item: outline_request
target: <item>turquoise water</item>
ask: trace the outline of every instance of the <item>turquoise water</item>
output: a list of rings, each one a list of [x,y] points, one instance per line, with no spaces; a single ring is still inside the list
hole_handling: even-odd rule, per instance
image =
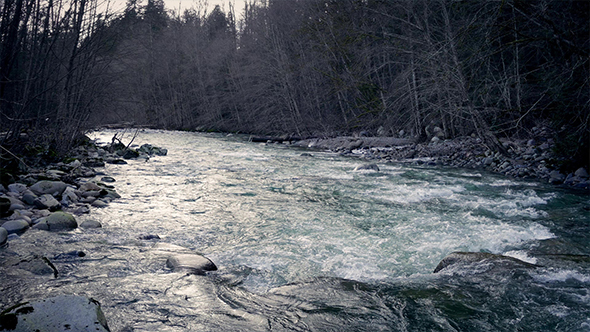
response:
[[[144,130],[133,142],[138,144],[149,143],[167,148],[169,156],[133,161],[128,165],[107,165],[105,172],[117,180],[114,184],[122,198],[77,219],[93,218],[104,224],[102,229],[61,234],[26,232],[22,241],[11,243],[11,250],[26,250],[32,242],[43,245],[52,254],[82,249],[88,256],[74,259],[55,258],[62,277],[39,284],[39,280],[21,281],[10,296],[28,298],[53,294],[74,293],[92,296],[100,301],[113,331],[586,331],[590,329],[590,196],[534,182],[518,181],[478,171],[414,166],[396,163],[378,163],[380,171],[353,171],[363,160],[325,152],[311,152],[311,157],[301,155],[304,151],[280,145],[247,143],[245,137]],[[139,236],[157,234],[162,242],[186,247],[211,259],[220,269],[201,277],[168,271],[162,258],[149,250],[156,240],[141,240]],[[440,260],[453,251],[486,252],[510,256],[542,266],[534,269],[502,268],[481,264],[454,267],[432,274]],[[114,131],[92,133],[103,142],[110,142]]]

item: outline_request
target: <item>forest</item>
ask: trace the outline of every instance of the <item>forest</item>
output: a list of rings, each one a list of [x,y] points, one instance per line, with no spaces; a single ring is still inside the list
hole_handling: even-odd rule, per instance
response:
[[[323,136],[350,135],[361,132],[377,136],[408,136],[425,140],[434,127],[441,128],[446,138],[474,135],[500,150],[499,137],[530,137],[533,128],[549,128],[562,155],[575,161],[571,167],[588,164],[590,116],[590,1],[535,0],[466,1],[462,0],[249,0],[241,13],[230,5],[207,10],[203,4],[182,12],[166,9],[162,0],[129,0],[122,12],[111,11],[102,0],[0,0],[0,150],[3,167],[15,161],[16,156],[28,153],[65,154],[85,131],[111,122],[165,129],[233,132],[274,135]]]

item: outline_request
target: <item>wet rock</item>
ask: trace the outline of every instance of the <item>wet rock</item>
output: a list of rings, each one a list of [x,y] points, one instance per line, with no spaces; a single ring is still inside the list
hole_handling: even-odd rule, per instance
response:
[[[32,255],[27,257],[20,260],[20,261],[13,265],[13,267],[27,271],[33,274],[42,276],[45,275],[52,275],[57,278],[58,274],[58,270],[54,265],[48,258],[40,256]]]
[[[63,182],[59,181],[50,181],[44,180],[36,183],[29,188],[31,191],[37,195],[49,194],[55,196],[61,195],[66,188],[67,184]]]
[[[304,157],[313,157],[313,155],[309,153],[303,153],[299,156]]]
[[[467,266],[476,263],[491,263],[493,268],[502,268],[506,269],[523,268],[531,268],[538,267],[538,265],[528,263],[512,257],[489,253],[473,252],[453,252],[444,258],[437,266],[432,273],[436,273],[451,266]]]
[[[95,220],[89,219],[90,220],[86,220],[80,224],[80,227],[85,228],[101,228],[102,226],[103,225],[99,222]]]
[[[375,164],[366,164],[364,165],[360,165],[355,167],[354,171],[365,170],[369,170],[380,171],[380,168]]]
[[[149,234],[147,235],[142,235],[138,237],[138,239],[143,240],[160,240],[160,239],[159,235],[155,234]]]
[[[103,208],[108,206],[108,203],[100,199],[98,199],[91,203],[92,207]]]
[[[19,234],[24,232],[30,227],[29,223],[25,220],[23,219],[20,219],[16,220],[10,220],[5,222],[2,226],[7,232],[9,234]]]
[[[59,296],[50,298],[35,302],[26,302],[13,307],[8,311],[3,312],[0,316],[0,329],[5,330],[12,330],[16,332],[33,331],[45,332],[62,331],[94,331],[98,332],[105,331],[110,331],[106,320],[101,308],[100,303],[93,299],[85,297],[73,295],[61,295]]]
[[[112,164],[127,164],[127,162],[125,160],[116,158],[110,158],[106,160],[107,163]]]
[[[47,230],[52,231],[72,230],[78,227],[78,225],[74,217],[70,214],[63,212],[54,212],[45,219],[45,223],[47,226]]]
[[[125,159],[133,159],[139,157],[139,152],[133,149],[128,149],[123,152],[122,157]]]
[[[107,176],[101,178],[101,181],[108,183],[116,182],[116,181],[113,177]]]
[[[34,205],[39,209],[47,209],[51,211],[55,211],[61,208],[61,203],[56,200],[52,195],[48,194],[43,194],[36,199],[34,200],[33,205]]]
[[[363,145],[363,140],[356,140],[351,142],[344,148],[347,150],[353,150],[359,148]]]
[[[200,255],[194,254],[177,254],[172,256],[168,257],[166,264],[167,266],[176,272],[179,271],[186,271],[192,274],[203,274],[207,271],[216,271],[217,269],[216,265],[212,261],[205,257]]]
[[[0,247],[4,246],[6,244],[8,237],[8,232],[4,227],[0,227]]]

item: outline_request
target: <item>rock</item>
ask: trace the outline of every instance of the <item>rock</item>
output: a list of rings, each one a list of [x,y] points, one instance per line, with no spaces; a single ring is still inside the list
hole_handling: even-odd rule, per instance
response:
[[[563,182],[566,178],[567,177],[555,169],[554,171],[550,172],[549,177],[549,182],[552,184],[558,184],[563,183]]]
[[[142,235],[138,237],[138,239],[143,240],[160,240],[161,238],[156,234],[150,234],[146,235]]]
[[[354,150],[361,147],[363,144],[363,140],[356,140],[351,142],[346,146],[345,150]]]
[[[309,153],[303,153],[299,156],[304,157],[313,157],[313,155]]]
[[[12,211],[10,211],[11,204],[12,204],[10,199],[6,197],[0,197],[0,217],[3,217],[8,216],[12,214]]]
[[[78,202],[79,201],[79,197],[75,189],[71,187],[68,186],[64,191],[62,194],[62,198],[61,203],[65,206],[69,206]]]
[[[537,265],[529,263],[512,257],[489,253],[473,252],[453,252],[445,257],[437,266],[432,273],[436,273],[450,266],[465,266],[477,263],[491,263],[496,268],[512,269],[517,268],[529,268],[540,267]]]
[[[107,176],[101,178],[101,181],[109,183],[116,182],[116,181],[113,177]]]
[[[354,171],[365,170],[369,170],[380,171],[380,168],[375,164],[366,164],[364,165],[360,165],[355,167]]]
[[[48,258],[36,255],[32,255],[21,260],[17,263],[12,266],[32,273],[36,275],[53,275],[56,279],[58,275],[58,270],[54,265]]]
[[[127,164],[127,162],[125,160],[121,159],[114,158],[110,158],[109,160],[108,158],[106,162],[110,164]]]
[[[20,194],[22,194],[26,189],[27,191],[27,186],[24,184],[18,183],[8,184],[8,191],[13,192]]]
[[[93,191],[100,191],[102,188],[96,184],[92,182],[86,182],[80,186],[78,190],[82,192]]]
[[[61,208],[61,203],[56,200],[52,195],[48,194],[44,194],[40,196],[35,200],[33,205],[34,205],[39,209],[47,209],[51,211],[55,211]]]
[[[216,266],[212,261],[205,257],[197,254],[179,254],[168,257],[166,264],[167,266],[175,271],[181,271],[185,270],[192,274],[203,274],[207,271],[213,271],[218,270]]]
[[[18,332],[24,332],[35,331],[42,332],[65,331],[88,331],[105,332],[110,331],[99,302],[91,298],[74,295],[62,295],[31,303],[27,302],[14,306],[0,315],[0,329]]]
[[[95,220],[89,219],[90,220],[86,220],[80,224],[80,227],[85,228],[102,228],[102,224],[99,222]]]
[[[95,207],[102,208],[108,206],[108,203],[107,203],[102,200],[98,199],[91,203],[91,205]]]
[[[22,197],[22,201],[29,205],[34,205],[35,200],[39,197],[29,190],[27,190],[23,193]]]
[[[2,226],[7,232],[9,234],[17,233],[15,234],[17,234],[25,232],[30,226],[28,222],[26,220],[22,219],[17,219],[19,220],[10,220],[5,222]]]
[[[488,166],[492,165],[493,162],[493,158],[489,157],[482,159],[482,161],[483,165]]]
[[[128,149],[123,152],[122,157],[125,159],[133,159],[139,157],[139,152],[133,149]]]
[[[77,223],[74,217],[70,214],[63,212],[54,212],[46,218],[45,222],[47,225],[49,231],[56,231],[69,230],[74,229],[78,227]]]
[[[52,196],[57,196],[61,195],[66,188],[67,187],[66,183],[59,181],[50,181],[44,180],[36,183],[29,188],[32,192],[38,195],[49,194],[54,195]]]
[[[584,178],[585,179],[589,177],[589,175],[585,168],[580,168],[573,174],[576,176],[580,178]]]
[[[4,227],[0,227],[0,247],[4,246],[6,244],[8,237],[8,232]]]

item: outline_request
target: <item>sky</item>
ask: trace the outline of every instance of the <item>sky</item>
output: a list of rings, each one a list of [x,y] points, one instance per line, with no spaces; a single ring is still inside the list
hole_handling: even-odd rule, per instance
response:
[[[181,11],[192,7],[197,8],[198,4],[201,3],[206,4],[207,12],[210,12],[217,4],[226,12],[229,8],[229,3],[232,3],[234,6],[236,15],[239,19],[243,10],[245,0],[164,0],[165,5],[166,9],[171,10],[173,9],[177,11],[180,7]],[[116,10],[121,10],[125,8],[126,0],[110,0],[112,8]],[[141,5],[145,5],[147,2],[147,0],[140,0]]]

